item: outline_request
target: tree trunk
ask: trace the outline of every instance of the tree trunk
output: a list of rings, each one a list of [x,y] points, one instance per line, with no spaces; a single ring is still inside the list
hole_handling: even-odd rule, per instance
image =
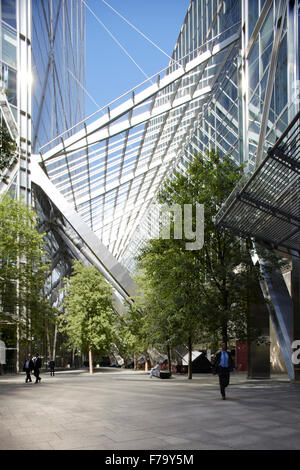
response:
[[[172,375],[172,371],[171,356],[171,351],[169,343],[167,346],[167,353],[168,359],[169,369],[170,375]]]
[[[75,368],[75,348],[72,348],[72,360],[71,367],[74,368]]]
[[[20,335],[19,322],[17,322],[17,324],[16,329],[17,327],[16,336],[17,336],[16,341],[16,373],[18,374],[20,371],[19,365],[20,361]]]
[[[90,374],[93,374],[93,354],[91,349],[89,349],[89,368]]]
[[[147,354],[147,350],[145,353],[145,372],[148,372],[148,367]]]
[[[52,360],[55,361],[56,352],[56,348],[57,334],[57,321],[55,321],[55,327],[54,334],[53,347],[52,356]]]
[[[222,340],[225,344],[227,349],[228,338],[227,323],[228,322],[224,322],[222,326]]]
[[[137,354],[133,353],[134,368],[135,372],[137,369],[137,364],[136,355]]]
[[[188,379],[192,379],[192,342],[191,337],[189,337],[188,342]]]
[[[250,293],[249,289],[250,269],[251,264],[248,264],[246,274],[246,280],[247,284],[246,291],[246,316],[247,326],[246,325],[247,334],[247,377],[250,378],[250,371],[252,370],[251,363],[251,356],[250,352],[251,348],[251,340],[252,340],[251,336],[250,325]]]
[[[48,325],[46,325],[46,332],[47,348],[47,366],[48,368],[48,363],[51,359],[51,351],[50,338]]]

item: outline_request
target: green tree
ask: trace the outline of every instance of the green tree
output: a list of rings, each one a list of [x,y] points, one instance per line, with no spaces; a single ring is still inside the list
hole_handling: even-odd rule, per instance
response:
[[[89,361],[90,373],[93,373],[93,356],[94,352],[98,352],[102,354],[107,353],[115,342],[115,322],[116,318],[113,311],[112,300],[112,292],[111,288],[102,275],[94,266],[85,266],[79,261],[74,262],[72,277],[64,279],[64,287],[65,297],[63,303],[65,313],[60,316],[60,320],[59,331],[67,333],[69,344],[85,353],[89,353]]]
[[[137,365],[136,360],[138,355],[147,353],[149,346],[149,338],[147,334],[146,318],[143,306],[135,297],[135,301],[133,304],[128,298],[124,302],[126,312],[121,316],[119,316],[116,325],[116,345],[120,354],[124,359],[125,365],[129,358],[133,357],[134,363],[134,368],[135,370]]]
[[[174,332],[176,332],[169,307],[169,303],[165,302],[166,298],[154,289],[151,278],[141,271],[134,277],[138,288],[133,299],[128,299],[125,301],[126,313],[119,318],[118,331],[119,342],[118,343],[118,348],[121,354],[125,357],[131,354],[135,359],[137,354],[145,354],[145,371],[146,369],[146,358],[150,349],[155,347],[161,351],[165,350],[169,358],[169,364],[171,369],[170,350],[173,344]],[[165,312],[168,307],[168,314]]]
[[[16,153],[16,143],[11,137],[9,133],[5,124],[1,124],[0,127],[0,180],[7,184],[7,178],[4,174],[6,170],[10,168],[15,164],[17,160]]]
[[[193,342],[202,336],[221,339],[227,343],[230,337],[246,338],[247,332],[247,312],[251,287],[257,281],[258,271],[248,268],[252,264],[249,246],[229,230],[215,227],[214,219],[222,204],[227,198],[243,174],[243,167],[237,165],[229,156],[221,158],[218,153],[211,151],[204,155],[195,155],[185,174],[177,173],[163,185],[157,201],[170,207],[177,203],[183,210],[184,204],[203,204],[205,213],[204,222],[204,247],[199,250],[186,250],[187,239],[179,240],[174,239],[171,226],[171,240],[151,240],[142,250],[139,258],[140,264],[151,281],[154,292],[160,297],[165,299],[165,321],[171,316],[174,327],[178,327],[182,334],[182,338],[188,345],[190,360]],[[193,219],[193,227],[195,230],[196,223],[194,214]],[[189,359],[189,378],[191,378],[190,361]]]
[[[24,344],[29,350],[32,337],[43,336],[43,313],[44,307],[43,288],[48,268],[45,251],[44,234],[37,231],[37,214],[32,208],[20,201],[13,199],[7,194],[0,198],[0,260],[1,264],[0,285],[0,322],[4,325],[13,325],[17,338],[11,338],[14,342],[18,337],[18,344]]]
[[[144,286],[148,285],[145,295],[145,301],[148,306],[147,310],[148,330],[153,346],[164,348],[167,352],[169,365],[171,372],[171,361],[170,352],[172,348],[179,344],[187,344],[189,353],[188,377],[192,379],[191,363],[192,345],[204,331],[205,327],[203,322],[202,301],[199,297],[199,289],[198,285],[200,281],[195,264],[192,263],[191,258],[182,241],[173,239],[167,240],[159,239],[150,241],[143,249],[140,256],[139,267],[143,269],[145,274]]]
[[[175,178],[166,182],[159,195],[159,202],[171,205],[175,203],[180,204],[183,208],[184,204],[204,204],[205,217],[204,222],[205,241],[202,249],[187,252],[186,257],[191,260],[191,265],[197,268],[195,272],[197,279],[198,297],[203,296],[202,305],[206,319],[206,323],[211,331],[219,331],[223,341],[228,342],[229,328],[231,334],[239,336],[244,332],[246,327],[245,300],[243,293],[243,286],[240,282],[245,268],[250,261],[249,252],[245,248],[245,244],[228,229],[215,227],[214,220],[222,204],[227,198],[243,174],[243,167],[239,166],[228,156],[221,156],[212,150],[205,155],[196,155],[185,174],[176,173]]]

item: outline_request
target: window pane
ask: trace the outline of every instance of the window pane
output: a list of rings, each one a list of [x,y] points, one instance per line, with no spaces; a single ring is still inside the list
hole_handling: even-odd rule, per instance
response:
[[[14,67],[16,67],[16,34],[9,28],[3,24],[2,27],[2,57],[3,61],[10,65]]]
[[[8,102],[16,106],[17,105],[16,88],[16,71],[12,69],[5,64],[2,64],[2,80],[4,84],[4,86],[6,90]]]
[[[287,40],[286,35],[281,43],[278,56],[278,60],[276,72],[275,83],[275,111],[278,116],[282,110],[287,103]]]
[[[1,0],[2,20],[4,21],[11,26],[15,28],[16,28],[16,0]]]

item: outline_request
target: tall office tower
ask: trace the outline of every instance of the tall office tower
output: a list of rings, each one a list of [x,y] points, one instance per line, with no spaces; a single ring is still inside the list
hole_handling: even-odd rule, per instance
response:
[[[19,151],[19,157],[17,165],[10,173],[10,190],[18,197],[23,196],[26,202],[30,202],[30,189],[29,170],[28,165],[31,152],[31,39],[31,2],[18,1],[14,0],[1,0],[1,47],[0,51],[1,67],[1,80],[0,84],[1,94],[1,120],[4,120],[9,130],[12,137],[16,139]],[[1,185],[0,191],[7,189]]]
[[[50,0],[44,1],[32,0],[32,74],[33,78],[32,95],[32,112],[33,120],[32,143],[32,153],[38,153],[41,147],[63,132],[79,123],[85,116],[85,97],[84,93],[85,81],[85,10],[83,2],[75,0]]]
[[[22,194],[25,198],[26,202],[30,203],[31,191],[29,164],[32,153],[38,153],[41,146],[65,130],[70,128],[83,119],[85,112],[84,88],[85,76],[85,11],[82,2],[65,0],[1,0],[1,23],[1,46],[0,50],[2,103],[1,108],[1,118],[5,120],[12,134],[17,140],[20,156],[18,165],[10,179],[15,188],[17,197]]]
[[[52,208],[44,194],[33,185],[31,179],[31,165],[34,153],[38,154],[43,145],[50,142],[50,148],[52,139],[67,129],[77,130],[76,125],[85,117],[85,8],[81,0],[1,0],[0,5],[0,97],[1,101],[0,118],[6,125],[12,137],[16,140],[18,149],[18,161],[14,168],[8,172],[8,184],[0,183],[0,193],[8,190],[13,197],[22,198],[26,203],[35,207],[39,216],[39,222],[43,231],[47,229],[47,252],[52,261],[51,272],[45,284],[46,294],[53,303],[57,300],[58,285],[62,277],[70,268],[70,259],[65,260],[64,256],[56,256],[61,247],[61,240],[57,240],[49,227],[45,225],[49,220]],[[53,297],[53,286],[57,288]]]
[[[84,3],[79,0],[31,0],[32,18],[32,160],[37,157],[33,154],[38,154],[46,143],[51,148],[51,141],[67,129],[72,129],[68,135],[78,130],[77,124],[85,118],[85,10]],[[40,188],[32,183],[32,202],[38,213],[40,225],[43,231],[47,230],[47,247],[48,257],[52,260],[50,273],[45,284],[46,294],[52,304],[57,305],[62,278],[70,271],[74,254],[70,253],[58,233],[54,231],[52,226],[54,210],[53,206]],[[55,163],[49,166],[49,171],[55,171]]]

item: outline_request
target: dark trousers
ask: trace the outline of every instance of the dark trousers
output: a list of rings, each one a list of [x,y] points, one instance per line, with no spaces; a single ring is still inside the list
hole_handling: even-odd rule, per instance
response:
[[[32,382],[30,371],[30,369],[25,369],[26,375],[26,384],[29,380],[29,382]]]
[[[53,376],[54,376],[54,368],[50,368],[50,375]]]
[[[219,366],[218,370],[219,380],[221,395],[224,396],[225,396],[225,388],[229,385],[230,375],[229,368]]]
[[[34,375],[36,378],[36,382],[38,382],[40,380],[39,371],[40,373],[39,369],[34,369]]]

